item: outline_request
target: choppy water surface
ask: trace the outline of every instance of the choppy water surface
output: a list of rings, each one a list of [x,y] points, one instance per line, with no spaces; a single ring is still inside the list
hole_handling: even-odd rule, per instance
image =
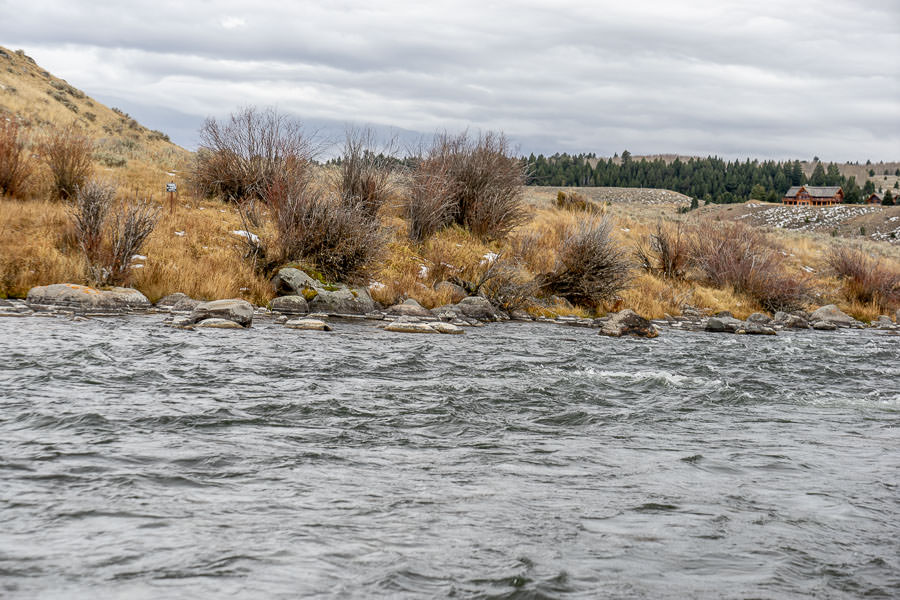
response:
[[[666,331],[655,341],[605,339],[593,331],[531,324],[488,326],[456,337],[391,334],[360,324],[340,324],[334,333],[300,332],[260,323],[250,331],[178,331],[159,327],[159,315],[73,323],[58,319],[0,319],[0,596],[13,598],[430,597],[536,598],[571,597],[897,597],[900,589],[900,337],[868,332],[802,333],[763,338]]]

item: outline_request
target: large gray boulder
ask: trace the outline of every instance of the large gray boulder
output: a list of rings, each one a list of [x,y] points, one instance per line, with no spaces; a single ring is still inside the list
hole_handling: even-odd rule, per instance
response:
[[[84,312],[95,312],[150,309],[151,305],[148,299],[140,292],[132,288],[115,287],[107,290],[100,290],[86,286],[68,283],[63,283],[30,288],[25,301],[31,308],[60,307],[69,308]]]
[[[288,315],[306,315],[309,311],[309,306],[305,298],[299,295],[289,295],[274,298],[270,303],[270,307],[272,311]]]
[[[204,319],[192,326],[199,328],[233,329],[243,329],[243,326],[236,322],[228,319],[218,318],[207,318],[209,319]]]
[[[272,278],[271,283],[277,294],[282,295],[304,295],[303,290],[315,290],[321,283],[312,278],[304,272],[295,268],[282,268]]]
[[[331,286],[324,286],[316,288],[317,294],[309,302],[310,311],[332,314],[363,315],[374,311],[376,306],[367,289],[363,287],[352,288],[343,284]]]
[[[709,318],[705,330],[708,332],[715,332],[734,333],[745,328],[745,323],[738,319],[728,316],[715,316]]]
[[[286,321],[284,325],[286,328],[302,330],[325,331],[331,331],[332,329],[328,324],[321,320],[308,318],[300,318]]]
[[[244,327],[251,327],[253,316],[253,306],[247,301],[240,299],[224,299],[199,304],[192,312],[190,316],[191,320],[196,323],[208,319],[216,318],[232,321]]]
[[[185,294],[180,292],[175,292],[177,293],[170,294],[158,300],[154,305],[158,308],[170,309],[179,302],[190,297]]]
[[[763,313],[755,312],[757,313],[753,313],[747,317],[746,321],[752,323],[757,323],[763,325],[768,325],[772,323],[773,319],[767,315]]]
[[[431,325],[431,324],[419,321],[416,317],[403,316],[385,326],[384,330],[389,332],[410,333],[429,333],[436,334],[440,332]]]
[[[399,304],[390,307],[386,310],[387,314],[404,316],[427,317],[433,317],[432,312],[422,306],[415,300],[410,298]]]
[[[464,316],[482,321],[498,321],[502,318],[499,312],[486,298],[479,296],[468,296],[455,305]]]
[[[824,327],[816,327],[816,323],[823,323],[833,325],[838,328],[862,327],[863,324],[840,310],[836,305],[831,304],[819,308],[810,315],[810,321],[815,329],[820,329]]]
[[[630,336],[650,339],[658,337],[659,333],[655,326],[648,320],[642,317],[630,309],[626,309],[612,315],[607,321],[602,324],[598,333],[605,336],[615,337]]]
[[[782,327],[786,329],[809,329],[809,322],[803,317],[799,315],[779,311],[774,314],[774,324]]]

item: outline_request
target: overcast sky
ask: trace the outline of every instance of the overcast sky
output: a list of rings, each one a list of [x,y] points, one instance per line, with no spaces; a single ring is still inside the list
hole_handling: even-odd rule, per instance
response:
[[[347,122],[430,135],[437,130],[504,130],[523,152],[585,151],[609,156],[626,148],[634,154],[671,153],[768,158],[820,158],[828,160],[900,160],[900,0],[860,0],[528,1],[506,2],[457,0],[452,2],[349,0],[324,2],[170,1],[0,0],[0,45],[24,50],[46,69],[107,104],[120,107],[150,127],[169,132],[175,142],[194,148],[197,130],[206,116],[222,116],[243,105],[274,105],[337,138]]]

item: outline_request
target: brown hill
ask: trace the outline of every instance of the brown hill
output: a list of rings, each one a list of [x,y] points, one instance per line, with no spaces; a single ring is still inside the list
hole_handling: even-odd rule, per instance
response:
[[[68,83],[43,69],[21,50],[13,51],[0,46],[0,118],[15,118],[28,129],[33,140],[53,126],[63,126],[75,123],[94,139],[96,170],[105,177],[118,180],[121,184],[157,190],[162,181],[173,177],[167,173],[181,170],[191,155],[188,151],[172,143],[165,133],[146,128],[121,110],[104,105]]]

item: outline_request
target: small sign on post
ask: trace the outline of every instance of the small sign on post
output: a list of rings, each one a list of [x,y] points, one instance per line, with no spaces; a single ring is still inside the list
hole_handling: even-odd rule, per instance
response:
[[[169,203],[169,212],[174,214],[175,208],[175,199],[177,191],[177,187],[174,182],[166,183],[165,189],[168,195]]]

